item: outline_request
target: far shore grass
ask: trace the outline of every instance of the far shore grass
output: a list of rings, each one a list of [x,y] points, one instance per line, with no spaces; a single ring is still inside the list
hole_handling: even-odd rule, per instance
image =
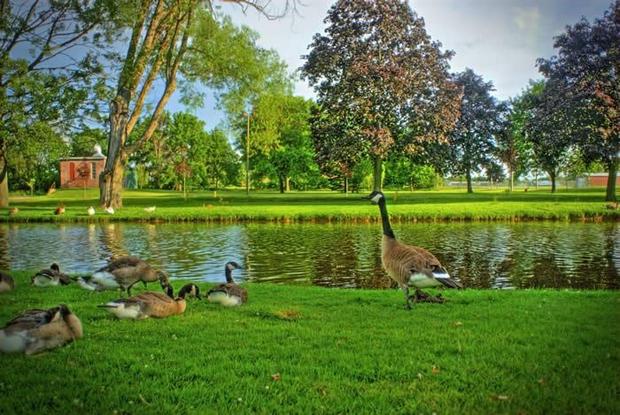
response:
[[[106,214],[98,205],[98,191],[94,189],[77,190],[61,190],[49,196],[34,196],[12,195],[11,206],[20,209],[16,215],[10,216],[7,209],[0,210],[0,221],[13,222],[173,221],[234,222],[268,221],[279,222],[365,222],[378,220],[377,208],[360,199],[368,192],[347,194],[325,191],[293,192],[282,194],[271,191],[252,191],[248,198],[243,190],[206,191],[190,193],[185,201],[181,192],[148,190],[126,190],[123,194],[124,207],[118,210],[112,215]],[[463,189],[450,189],[434,191],[384,191],[388,197],[388,207],[393,221],[493,221],[544,220],[587,221],[620,220],[620,210],[609,208],[604,200],[604,189],[596,189],[562,189],[552,195],[548,189],[508,192],[504,189],[478,190],[473,194],[467,194]],[[66,208],[66,214],[58,216],[54,215],[54,210],[61,202]],[[95,216],[88,216],[86,211],[90,205],[98,210]],[[152,213],[146,212],[143,208],[153,206],[157,209]]]
[[[616,291],[536,290],[477,290],[445,291],[446,304],[417,304],[412,311],[403,310],[401,294],[396,290],[358,290],[248,283],[249,303],[237,308],[225,309],[205,301],[190,300],[185,314],[161,320],[119,321],[95,306],[120,295],[116,292],[87,292],[74,285],[42,289],[28,285],[30,272],[15,272],[17,289],[0,295],[0,326],[25,308],[47,308],[64,302],[81,318],[86,336],[71,345],[35,356],[0,355],[0,414],[133,413],[218,414],[369,413],[470,414],[493,413],[521,414],[620,413],[620,293]],[[184,282],[173,281],[177,291]],[[211,285],[199,283],[204,292]]]

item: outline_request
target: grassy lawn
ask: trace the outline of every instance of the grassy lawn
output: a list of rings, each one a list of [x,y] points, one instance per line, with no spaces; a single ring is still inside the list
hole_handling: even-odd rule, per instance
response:
[[[89,217],[85,211],[90,205],[98,207],[98,191],[94,189],[85,190],[61,190],[50,196],[12,196],[11,205],[20,209],[17,215],[9,217],[6,210],[0,216],[1,221],[95,221],[99,220],[194,221],[365,221],[378,219],[377,208],[360,199],[360,194],[345,195],[334,192],[293,192],[282,195],[274,192],[253,192],[248,199],[243,191],[234,190],[220,191],[215,196],[213,192],[192,193],[185,201],[181,193],[170,191],[124,191],[124,208],[120,209],[113,215],[106,215],[100,208],[94,217]],[[620,211],[607,209],[604,200],[604,189],[561,190],[554,195],[545,190],[509,193],[503,190],[480,190],[470,196],[462,190],[399,192],[387,192],[390,212],[394,221],[475,220],[518,220],[541,219],[566,220],[596,220],[620,218]],[[61,201],[66,207],[66,214],[61,216],[52,215],[55,208]],[[157,206],[154,213],[145,212],[144,207]]]
[[[345,290],[249,283],[250,302],[237,309],[223,309],[206,302],[191,301],[185,314],[164,320],[119,321],[94,306],[117,296],[115,292],[91,293],[72,286],[44,289],[28,286],[26,273],[17,273],[18,289],[0,296],[0,324],[22,309],[67,303],[82,320],[86,337],[71,345],[38,356],[0,355],[0,413],[435,413],[619,413],[620,371],[620,293],[611,291],[564,291],[543,290],[497,291],[470,290],[445,292],[450,301],[444,305],[424,304],[409,312],[402,309],[402,298],[398,291]]]

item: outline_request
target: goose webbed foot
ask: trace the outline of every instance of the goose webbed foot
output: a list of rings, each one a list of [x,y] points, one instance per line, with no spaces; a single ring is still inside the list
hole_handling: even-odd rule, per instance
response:
[[[414,302],[418,302],[439,303],[444,303],[445,301],[441,294],[438,294],[437,297],[417,289],[414,295],[412,295]]]

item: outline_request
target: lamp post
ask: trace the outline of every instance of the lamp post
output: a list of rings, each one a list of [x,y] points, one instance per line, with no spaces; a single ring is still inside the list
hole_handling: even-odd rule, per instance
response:
[[[249,149],[250,131],[250,117],[251,117],[250,113],[246,112],[244,112],[244,114],[247,118],[246,137],[246,195],[249,196],[250,183],[249,164],[249,155],[250,147]]]

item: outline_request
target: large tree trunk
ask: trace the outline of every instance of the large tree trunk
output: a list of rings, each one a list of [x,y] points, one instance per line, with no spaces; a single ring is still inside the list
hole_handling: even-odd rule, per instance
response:
[[[5,208],[9,207],[9,199],[8,178],[8,167],[6,161],[3,156],[0,156],[0,208]]]
[[[554,171],[550,171],[552,172],[548,172],[551,180],[552,186],[551,192],[554,193],[556,193],[556,172]]]
[[[349,186],[348,181],[348,177],[346,176],[344,176],[344,194],[347,195],[348,193],[348,189],[349,191],[348,186]]]
[[[100,204],[105,207],[109,207],[118,208],[122,207],[122,186],[124,162],[125,155],[123,149],[127,136],[126,128],[128,120],[128,113],[127,102],[123,97],[117,96],[111,105],[110,122],[110,131],[106,163],[104,169],[99,178],[100,184]]]
[[[285,181],[284,177],[280,176],[278,176],[279,182],[279,189],[280,193],[284,193],[285,191]]]
[[[608,179],[606,189],[606,196],[605,200],[607,201],[616,202],[616,182],[617,178],[618,158],[614,156],[609,164],[608,162]]]
[[[514,190],[514,173],[512,167],[510,169],[510,192],[513,192]]]
[[[290,192],[290,178],[288,177],[286,177],[285,182],[285,190],[286,192]]]
[[[381,191],[382,189],[382,161],[381,157],[377,156],[375,156],[373,160],[373,191]]]
[[[473,193],[472,181],[471,172],[472,171],[468,170],[466,172],[467,189],[467,193]]]

